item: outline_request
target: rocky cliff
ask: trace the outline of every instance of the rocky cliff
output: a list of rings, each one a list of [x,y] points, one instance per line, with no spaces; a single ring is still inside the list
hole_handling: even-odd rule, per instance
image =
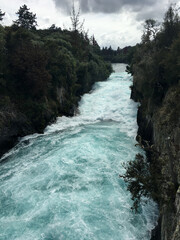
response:
[[[18,143],[18,141],[20,138],[30,134],[37,133],[42,133],[47,125],[55,121],[57,116],[61,116],[64,115],[69,116],[73,116],[76,110],[78,103],[79,98],[76,98],[76,101],[70,103],[67,94],[67,90],[63,88],[57,88],[57,98],[55,103],[53,104],[46,99],[44,102],[45,106],[43,109],[39,109],[36,105],[34,108],[35,110],[32,117],[29,116],[28,109],[26,111],[22,111],[21,106],[14,104],[10,102],[5,99],[2,105],[0,103],[0,157]],[[54,106],[58,105],[58,108],[54,107]]]
[[[153,240],[180,240],[180,148],[180,61],[180,22],[179,9],[174,5],[170,5],[158,30],[157,27],[157,21],[150,19],[145,21],[144,30],[141,43],[136,46],[136,51],[131,65],[128,70],[133,74],[132,97],[134,100],[140,102],[140,106],[138,112],[137,120],[139,127],[137,139],[140,143],[146,152],[146,164],[148,167],[148,173],[149,179],[145,179],[151,184],[144,184],[144,188],[159,205],[159,223],[152,235]]]
[[[2,155],[12,147],[14,146],[17,141],[19,137],[29,134],[34,131],[31,125],[28,121],[26,117],[21,113],[17,112],[14,108],[7,108],[0,111],[0,156]]]
[[[139,75],[135,73],[132,91],[132,98],[137,101],[141,101],[141,106],[139,107],[137,120],[139,127],[137,138],[147,153],[147,158],[150,163],[152,171],[153,184],[155,184],[153,196],[154,200],[158,202],[159,208],[159,225],[153,233],[152,239],[171,240],[180,240],[180,83],[169,88],[164,97],[161,104],[156,104],[151,97],[147,98],[139,97],[141,93],[138,84]]]

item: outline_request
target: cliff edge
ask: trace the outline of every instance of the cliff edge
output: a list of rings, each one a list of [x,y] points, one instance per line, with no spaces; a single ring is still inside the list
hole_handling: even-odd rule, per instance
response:
[[[137,120],[139,126],[137,139],[142,147],[146,152],[146,165],[148,166],[149,178],[145,179],[144,190],[158,203],[159,209],[159,224],[152,234],[152,240],[180,240],[180,77],[180,64],[179,60],[180,54],[180,18],[176,6],[171,5],[165,14],[164,21],[159,28],[157,22],[151,19],[145,21],[144,29],[144,33],[142,37],[142,42],[136,46],[136,49],[132,63],[127,70],[133,74],[133,84],[131,87],[131,98],[140,103],[138,111]]]
[[[167,92],[162,102],[161,106],[153,105],[150,98],[148,101],[142,101],[141,105],[138,110],[138,116],[137,120],[139,126],[137,139],[141,142],[141,144],[146,151],[148,161],[150,162],[153,173],[156,178],[153,183],[156,185],[153,195],[154,199],[159,204],[159,225],[153,235],[155,236],[151,239],[172,240],[176,240],[180,239],[180,85],[177,85],[170,88]],[[134,83],[134,91],[132,95],[132,99],[136,99],[136,92],[135,88],[136,84]],[[134,82],[136,81],[136,76],[135,78]]]

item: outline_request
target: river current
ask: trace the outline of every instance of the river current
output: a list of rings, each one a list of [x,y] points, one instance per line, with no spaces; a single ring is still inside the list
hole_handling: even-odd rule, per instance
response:
[[[0,164],[0,240],[149,240],[151,231],[155,226],[157,219],[157,209],[155,203],[149,199],[147,204],[141,204],[139,213],[135,214],[131,209],[132,203],[130,194],[126,189],[126,185],[119,175],[124,173],[123,163],[133,159],[141,149],[135,146],[135,138],[137,131],[136,117],[137,113],[137,104],[130,100],[130,86],[132,82],[132,77],[126,73],[124,64],[113,64],[114,71],[107,81],[96,83],[90,93],[84,95],[79,104],[79,113],[72,118],[64,117],[58,118],[56,122],[46,128],[44,134],[36,134],[23,138],[16,147],[15,147],[4,156]]]

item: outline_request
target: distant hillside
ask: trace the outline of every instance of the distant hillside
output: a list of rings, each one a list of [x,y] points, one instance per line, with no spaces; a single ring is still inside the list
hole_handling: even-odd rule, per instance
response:
[[[130,64],[132,60],[135,50],[135,46],[128,46],[121,49],[118,46],[117,50],[113,50],[111,47],[107,48],[108,47],[102,48],[102,49],[100,53],[104,60],[113,63],[125,63]]]

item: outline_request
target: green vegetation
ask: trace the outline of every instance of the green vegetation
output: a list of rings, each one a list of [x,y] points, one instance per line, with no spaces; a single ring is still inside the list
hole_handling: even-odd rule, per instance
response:
[[[122,176],[121,176],[127,184],[127,190],[131,192],[131,194],[133,202],[132,210],[138,211],[139,206],[140,202],[144,200],[146,203],[146,199],[150,197],[154,199],[155,201],[162,200],[163,196],[162,197],[161,192],[158,192],[158,186],[162,184],[163,180],[160,174],[163,163],[162,164],[160,168],[160,166],[157,162],[156,160],[158,156],[158,153],[153,151],[152,149],[146,148],[147,152],[151,151],[151,161],[149,161],[148,157],[146,157],[140,154],[137,154],[134,160],[124,164],[125,170],[126,168],[126,173]]]
[[[31,124],[34,130],[38,132],[42,132],[45,126],[57,116],[62,114],[69,115],[73,115],[74,109],[83,93],[88,92],[96,81],[101,81],[107,79],[112,70],[110,65],[104,62],[102,58],[97,54],[96,48],[83,30],[78,28],[79,24],[79,12],[77,16],[74,10],[73,14],[78,18],[73,19],[73,23],[78,25],[71,30],[62,30],[53,25],[48,29],[40,30],[36,30],[37,23],[36,20],[36,15],[30,12],[26,5],[22,5],[17,13],[18,18],[11,27],[4,27],[0,25],[0,111],[9,111],[9,109],[16,109],[17,112],[24,114],[27,119]],[[0,21],[5,14],[0,12]]]
[[[20,27],[28,29],[35,29],[35,28],[37,25],[36,18],[36,14],[34,14],[31,12],[28,11],[30,10],[25,4],[21,7],[20,8],[16,14],[18,15],[18,18],[15,22],[14,20],[14,24]]]
[[[164,22],[159,26],[155,20],[150,19],[145,22],[145,26],[144,33],[142,37],[142,43],[137,45],[130,69],[129,69],[134,76],[134,84],[132,94],[136,95],[136,100],[141,101],[145,99],[151,98],[155,104],[161,104],[162,101],[168,89],[173,85],[178,84],[180,73],[180,60],[179,56],[180,50],[180,19],[177,10],[175,6],[171,5],[166,13],[164,18]]]
[[[113,50],[110,45],[110,47],[109,48],[105,47],[106,48],[102,48],[101,52],[101,56],[103,57],[105,61],[108,61],[112,63],[125,63],[130,64],[132,60],[135,50],[135,46],[133,47],[129,46],[122,49],[121,50],[118,46],[117,50]]]
[[[135,160],[131,161],[124,165],[126,172],[123,176],[119,176],[123,178],[128,185],[127,189],[131,192],[132,196],[133,204],[132,210],[133,208],[136,212],[138,209],[139,203],[141,199],[142,196],[149,196],[152,191],[152,187],[153,187],[152,183],[152,179],[150,173],[149,165],[143,155],[139,154],[137,154]]]
[[[177,151],[173,150],[174,142],[171,148],[166,144],[167,139],[171,139],[171,135],[173,130],[173,126],[178,129],[179,105],[180,101],[179,97],[180,63],[180,18],[178,14],[178,10],[175,5],[171,5],[165,15],[163,23],[159,24],[153,19],[146,20],[144,26],[144,32],[142,38],[142,42],[136,46],[135,53],[131,65],[126,69],[134,76],[131,96],[135,101],[139,101],[141,104],[138,111],[138,123],[139,127],[138,134],[139,141],[146,152],[147,157],[144,159],[142,155],[137,155],[135,161],[130,162],[125,166],[126,172],[123,177],[127,183],[127,188],[131,192],[134,203],[134,207],[137,211],[142,196],[150,196],[163,206],[163,204],[174,206],[173,204],[178,186],[178,180],[175,165]]]
[[[3,14],[0,8],[0,21],[2,21],[5,14],[4,12]]]

